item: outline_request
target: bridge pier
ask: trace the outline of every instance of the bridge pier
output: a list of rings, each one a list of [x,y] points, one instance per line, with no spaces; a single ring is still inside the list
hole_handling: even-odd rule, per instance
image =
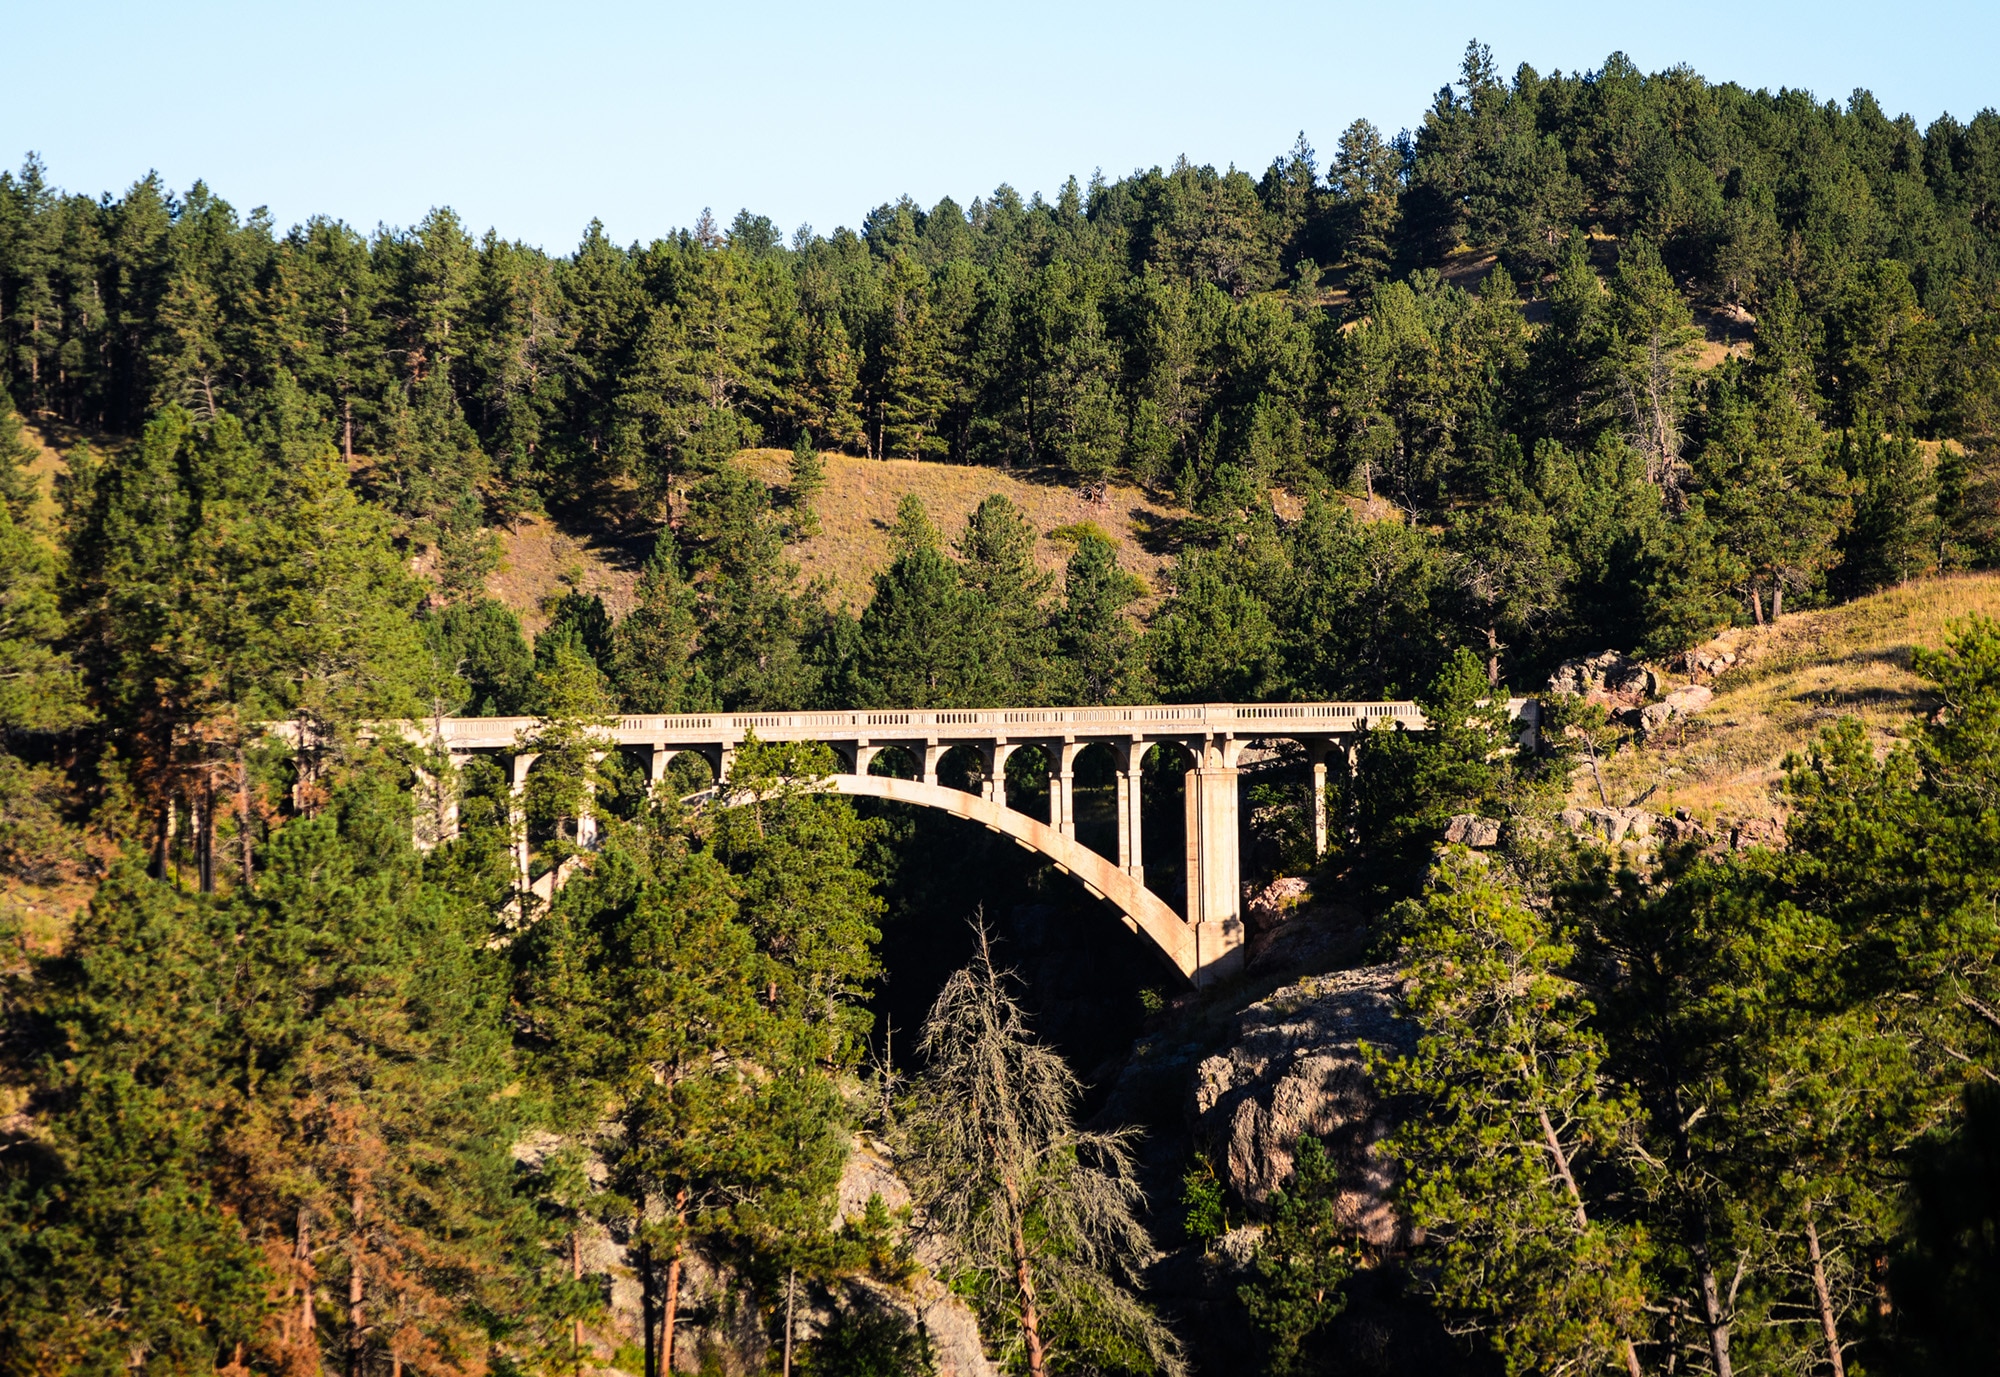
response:
[[[1204,739],[1194,745],[1199,764],[1185,775],[1187,855],[1187,921],[1195,930],[1198,967],[1214,980],[1241,970],[1243,935],[1239,831],[1240,817],[1237,758],[1241,743],[1230,737]]]
[[[1148,744],[1142,737],[1121,745],[1117,753],[1116,806],[1118,825],[1118,865],[1140,885],[1144,884],[1142,817],[1142,767]]]
[[[1005,766],[1009,757],[1021,747],[1018,743],[1011,743],[1003,736],[990,741],[975,743],[981,753],[983,779],[981,795],[986,801],[1007,806]]]
[[[540,753],[534,752],[516,752],[510,763],[510,794],[509,827],[514,840],[515,862],[521,886],[525,891],[531,881],[531,861],[524,804],[525,788],[529,774]]]
[[[1077,755],[1087,743],[1078,743],[1074,737],[1066,737],[1058,741],[1050,741],[1045,748],[1049,754],[1050,824],[1063,836],[1072,841],[1076,840],[1074,764]]]

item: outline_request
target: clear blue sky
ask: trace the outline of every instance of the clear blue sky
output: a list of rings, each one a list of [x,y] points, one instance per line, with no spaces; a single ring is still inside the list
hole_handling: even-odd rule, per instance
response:
[[[593,215],[620,241],[651,238],[713,207],[723,221],[746,205],[792,227],[857,225],[869,207],[906,192],[927,206],[946,193],[964,203],[1005,180],[1027,194],[1100,169],[1113,176],[1176,157],[1260,169],[1302,129],[1325,155],[1351,119],[1369,117],[1389,133],[1417,122],[1432,93],[1453,77],[1469,37],[1489,43],[1501,68],[1592,69],[1620,49],[1649,71],[1685,62],[1710,78],[1845,98],[1859,85],[1920,121],[2000,105],[2000,2],[1810,3],[1543,4],[1371,3],[1096,4],[1014,0],[993,4],[550,4],[351,0],[252,4],[13,0],[0,13],[10,55],[0,107],[0,159],[41,152],[57,185],[97,194],[156,168],[176,188],[202,178],[241,210],[267,204],[281,225],[324,211],[362,228],[413,223],[433,205],[451,204],[473,226],[565,251]]]

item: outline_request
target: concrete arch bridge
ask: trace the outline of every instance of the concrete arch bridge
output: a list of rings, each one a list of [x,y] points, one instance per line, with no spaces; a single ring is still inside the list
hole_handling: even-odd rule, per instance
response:
[[[829,791],[936,808],[987,827],[1042,855],[1117,910],[1126,925],[1149,939],[1170,966],[1200,985],[1240,969],[1243,937],[1238,780],[1246,755],[1288,740],[1302,745],[1310,762],[1316,846],[1326,849],[1325,782],[1330,759],[1347,766],[1362,732],[1425,729],[1423,714],[1412,702],[1320,702],[1310,703],[626,715],[601,734],[618,749],[636,751],[648,761],[651,788],[661,788],[674,757],[689,751],[704,756],[718,781],[729,779],[734,753],[744,740],[817,742],[832,748],[840,768],[820,784]],[[1185,915],[1146,886],[1141,815],[1140,762],[1155,745],[1173,746],[1185,755]],[[507,757],[517,799],[536,757],[519,747],[538,727],[537,719],[495,717],[405,724],[408,738],[449,754],[455,767],[480,754]],[[1115,772],[1116,856],[1102,854],[1077,840],[1075,768],[1079,755],[1097,745],[1108,749]],[[1037,746],[1047,762],[1050,818],[1046,822],[1009,805],[1006,780],[1010,755]],[[982,785],[977,793],[939,782],[939,766],[948,754],[963,747],[977,754]],[[1532,745],[1537,716],[1533,700],[1513,699],[1509,708],[1526,744]],[[879,756],[896,747],[908,754],[910,778],[870,772]],[[455,808],[440,812],[434,835],[455,831]]]

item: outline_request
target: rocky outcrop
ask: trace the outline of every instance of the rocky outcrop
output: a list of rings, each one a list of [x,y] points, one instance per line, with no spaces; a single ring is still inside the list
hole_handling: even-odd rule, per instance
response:
[[[1713,691],[1705,685],[1690,685],[1670,693],[1659,702],[1626,711],[1622,716],[1643,734],[1659,731],[1674,721],[1691,717],[1708,706],[1713,700]]]
[[[976,1316],[965,1303],[928,1273],[922,1272],[894,1286],[866,1276],[844,1279],[844,1304],[892,1311],[927,1334],[937,1377],[994,1377],[995,1369],[985,1354]],[[858,1135],[836,1189],[839,1224],[861,1219],[871,1197],[879,1197],[893,1214],[911,1205],[909,1189],[896,1173],[889,1150],[870,1135]],[[934,1268],[943,1260],[919,1250],[919,1259]],[[812,1333],[822,1327],[830,1316],[814,1314]]]
[[[1594,807],[1571,807],[1561,811],[1559,818],[1563,825],[1580,836],[1611,844],[1627,841],[1644,841],[1653,837],[1657,816],[1640,808]]]
[[[1499,846],[1501,831],[1501,820],[1472,814],[1462,814],[1451,816],[1444,835],[1445,842],[1480,849]]]
[[[793,1330],[798,1342],[809,1343],[838,1318],[870,1311],[890,1312],[927,1336],[937,1377],[996,1377],[996,1370],[985,1354],[977,1318],[965,1302],[928,1273],[919,1269],[912,1277],[892,1283],[866,1274],[840,1277],[829,1285],[802,1285],[795,1298]],[[768,1371],[774,1362],[772,1320],[753,1293],[729,1266],[695,1249],[683,1259],[681,1316],[677,1331],[674,1371],[745,1375]],[[601,1355],[641,1345],[641,1288],[625,1238],[593,1225],[578,1235],[580,1260],[585,1273],[605,1279],[608,1304],[603,1322],[585,1336]],[[868,1134],[857,1135],[836,1188],[836,1224],[861,1219],[872,1197],[879,1197],[894,1215],[911,1205],[908,1188],[896,1173],[891,1153]],[[537,1133],[514,1146],[515,1159],[534,1166],[563,1144],[555,1134]],[[601,1377],[630,1377],[614,1366],[592,1368]],[[593,1180],[604,1181],[603,1165],[593,1158],[588,1165]]]
[[[1414,1041],[1412,1026],[1396,1018],[1397,983],[1393,967],[1377,966],[1308,977],[1253,1004],[1238,1014],[1224,1050],[1199,1062],[1190,1105],[1196,1141],[1208,1152],[1217,1172],[1245,1200],[1260,1204],[1292,1175],[1293,1145],[1303,1132],[1323,1137],[1337,1164],[1343,1193],[1337,1207],[1342,1223],[1378,1247],[1398,1242],[1399,1225],[1388,1195],[1393,1173],[1374,1149],[1391,1125],[1372,1089],[1362,1054],[1363,1043],[1406,1051]]]
[[[1591,657],[1563,662],[1552,675],[1548,683],[1548,692],[1554,696],[1572,696],[1634,705],[1658,693],[1661,686],[1658,673],[1613,650],[1607,650]]]
[[[1261,889],[1250,894],[1245,903],[1245,927],[1252,934],[1271,931],[1294,916],[1309,897],[1308,882],[1300,877],[1279,877]]]

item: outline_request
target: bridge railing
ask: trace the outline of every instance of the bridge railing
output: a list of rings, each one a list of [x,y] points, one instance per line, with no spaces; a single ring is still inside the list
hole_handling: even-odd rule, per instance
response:
[[[1410,700],[1273,704],[1230,703],[918,710],[914,709],[831,711],[621,715],[609,733],[623,744],[737,742],[750,732],[772,739],[847,737],[883,741],[990,736],[1023,739],[1052,735],[1161,737],[1227,734],[1237,736],[1343,734],[1398,726],[1419,731],[1428,725],[1421,710]],[[493,747],[539,727],[533,717],[445,718],[441,724],[443,742]],[[1511,699],[1510,714],[1524,725],[1533,725],[1532,699]],[[407,734],[432,740],[434,723],[409,723]]]

